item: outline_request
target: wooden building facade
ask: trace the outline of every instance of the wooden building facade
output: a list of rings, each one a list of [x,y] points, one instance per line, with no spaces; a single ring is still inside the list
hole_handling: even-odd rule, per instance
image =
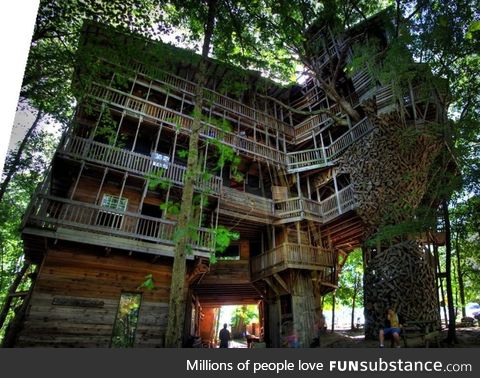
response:
[[[195,335],[211,339],[216,307],[228,304],[259,304],[262,336],[268,346],[280,347],[285,336],[296,330],[302,346],[308,347],[315,333],[314,326],[321,309],[321,297],[337,287],[339,274],[348,254],[365,240],[368,228],[357,189],[361,186],[341,163],[346,152],[356,150],[379,129],[381,116],[401,113],[409,126],[438,121],[442,114],[433,93],[416,97],[414,88],[399,101],[389,85],[379,83],[364,70],[338,80],[338,90],[361,117],[355,122],[330,98],[314,76],[301,85],[284,88],[248,71],[240,72],[245,89],[237,93],[226,85],[234,68],[209,59],[200,148],[201,163],[208,174],[198,178],[196,192],[207,194],[195,210],[196,236],[192,237],[185,281],[189,289],[185,326],[185,341]],[[90,23],[84,27],[83,46],[96,46],[95,65],[102,67],[94,80],[90,80],[77,108],[75,121],[63,136],[47,176],[35,194],[24,220],[23,236],[27,258],[39,264],[37,277],[30,293],[27,308],[12,346],[135,347],[162,347],[166,328],[176,222],[175,206],[180,201],[186,168],[185,154],[191,126],[198,57],[181,50],[115,32],[122,46],[115,45],[100,25]],[[315,34],[324,48],[315,59],[319,73],[329,75],[328,65],[339,60],[348,45],[346,36],[334,36],[327,27]],[[214,249],[216,231],[220,225],[241,235],[213,265],[208,260]],[[237,166],[218,167],[218,143],[232,148],[240,159]],[[150,47],[164,50],[166,63],[156,66],[146,62]],[[325,114],[305,115],[292,112],[291,107],[303,111],[328,110]],[[167,60],[177,53],[182,56],[169,65]],[[133,45],[143,54],[129,54]],[[80,77],[86,67],[78,67]],[[339,124],[332,117],[344,120]]]

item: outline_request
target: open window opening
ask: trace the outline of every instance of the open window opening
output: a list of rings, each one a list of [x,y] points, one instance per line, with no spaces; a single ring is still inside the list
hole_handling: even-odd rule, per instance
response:
[[[122,293],[120,297],[119,305],[113,329],[111,344],[111,347],[116,348],[128,348],[134,346],[135,337],[138,321],[141,302],[141,293]]]

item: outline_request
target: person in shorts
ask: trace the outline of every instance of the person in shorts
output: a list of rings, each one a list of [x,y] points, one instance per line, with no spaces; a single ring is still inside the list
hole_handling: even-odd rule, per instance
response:
[[[391,336],[393,340],[393,343],[396,348],[400,348],[400,340],[401,326],[398,315],[391,307],[386,310],[386,317],[384,327],[383,329],[380,329],[379,334],[380,348],[384,347],[384,340],[386,336]]]

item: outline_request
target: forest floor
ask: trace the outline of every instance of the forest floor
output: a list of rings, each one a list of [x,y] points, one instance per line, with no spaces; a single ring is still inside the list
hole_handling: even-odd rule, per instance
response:
[[[363,330],[357,330],[353,331],[347,330],[340,330],[333,333],[327,331],[327,333],[321,336],[321,347],[332,348],[378,348],[379,344],[377,340],[366,340],[363,334]],[[440,339],[440,343],[441,347],[466,348],[480,348],[480,327],[472,327],[468,328],[458,328],[456,329],[458,343],[451,346],[447,345],[444,341],[447,335],[447,331],[443,329]],[[437,347],[434,342],[430,347]],[[384,345],[389,346],[389,341]],[[422,346],[417,344],[411,346]],[[403,341],[401,347],[404,347]]]

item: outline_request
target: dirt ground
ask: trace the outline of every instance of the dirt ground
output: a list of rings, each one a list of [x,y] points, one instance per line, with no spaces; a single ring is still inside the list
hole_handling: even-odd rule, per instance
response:
[[[345,331],[341,330],[333,333],[329,331],[321,337],[321,347],[332,348],[379,348],[379,343],[375,340],[365,340],[362,330],[356,331]],[[443,347],[466,348],[480,348],[480,327],[471,327],[469,328],[457,328],[457,343],[451,346],[447,345],[444,340],[446,339],[447,334],[446,330],[442,331],[442,334],[440,338],[440,346]],[[417,347],[423,347],[420,339],[416,342],[414,340],[412,344],[408,346]],[[431,347],[435,348],[436,346],[434,342]],[[384,344],[389,347],[389,341]],[[403,341],[400,347],[404,347]]]

